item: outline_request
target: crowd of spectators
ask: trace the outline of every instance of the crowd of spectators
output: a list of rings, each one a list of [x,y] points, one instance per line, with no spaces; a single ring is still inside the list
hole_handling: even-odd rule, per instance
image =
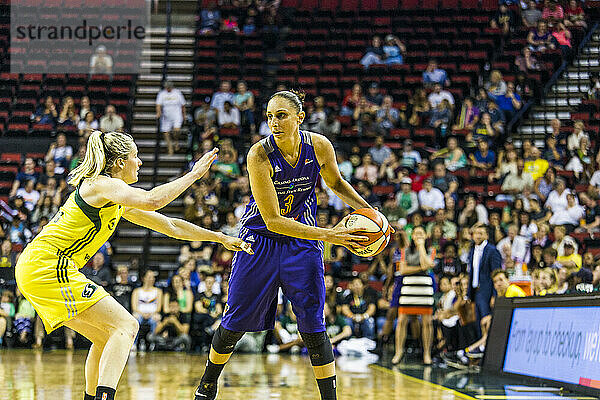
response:
[[[423,88],[417,89],[404,110],[375,83],[355,84],[338,109],[329,109],[321,96],[306,104],[307,117],[301,128],[322,133],[335,142],[340,172],[372,206],[378,206],[398,232],[405,231],[409,238],[418,226],[426,230],[425,248],[433,255],[434,299],[434,349],[454,351],[476,342],[481,333],[472,305],[465,297],[472,283],[469,254],[475,251],[473,227],[485,227],[487,243],[496,247],[500,256],[499,271],[491,275],[497,297],[516,292],[510,281],[520,281],[528,294],[539,296],[600,290],[600,263],[588,241],[600,233],[600,157],[582,121],[575,121],[573,134],[564,135],[559,120],[554,120],[543,147],[524,139],[518,148],[504,127],[528,95],[524,84],[504,81],[501,71],[494,70],[471,98],[455,99],[450,90],[453,78],[432,58],[423,72]],[[226,303],[233,253],[212,243],[194,242],[182,246],[178,259],[179,269],[164,277],[133,260],[131,266],[111,263],[111,246],[108,242],[81,272],[110,291],[143,325],[136,345],[139,350],[161,349],[206,351]],[[193,161],[215,146],[220,148],[219,159],[205,178],[192,186],[184,196],[185,219],[202,226],[236,236],[250,193],[243,146],[270,134],[262,115],[263,108],[244,82],[225,82],[193,112],[189,147]],[[36,161],[27,158],[11,189],[10,201],[0,209],[0,282],[3,289],[0,304],[0,336],[25,345],[41,346],[43,335],[31,306],[10,283],[17,255],[54,214],[70,192],[64,177],[85,153],[84,144],[75,152],[60,134],[41,163],[43,173],[36,172]],[[334,345],[354,336],[380,340],[391,300],[393,255],[399,243],[395,239],[386,251],[372,259],[360,259],[343,247],[325,244],[327,303],[325,313],[328,333]],[[523,25],[534,27],[533,39],[515,64],[522,73],[537,68],[536,53],[553,43],[544,30],[552,19],[553,29],[585,23],[572,3],[570,17],[558,17],[557,6],[550,3],[540,12],[534,2],[521,12]],[[71,98],[65,98],[59,113],[52,98],[47,98],[33,116],[35,122],[77,125],[82,138],[98,127],[104,130],[121,128],[110,105],[99,123],[87,98],[82,98],[78,111]],[[279,295],[277,325],[273,332],[246,335],[240,346],[248,351],[303,351],[294,315],[285,298]],[[322,183],[317,190],[317,224],[331,228],[350,210]],[[390,147],[386,139],[393,128],[429,126],[437,131],[436,146],[416,149],[410,138]],[[390,34],[383,45],[377,37],[363,60],[366,68],[374,62],[402,63],[403,43]],[[220,15],[227,7],[201,13],[204,33],[238,26],[244,32],[252,15]],[[341,134],[340,117],[350,118],[354,129],[370,145],[345,147],[335,141]],[[517,23],[503,6],[490,24],[503,29]],[[479,192],[465,190],[471,180],[497,189]],[[232,129],[240,129],[244,143],[223,134]],[[270,13],[278,4],[270,3],[257,12]],[[600,86],[597,79],[588,96],[597,96]],[[72,347],[74,338],[67,333],[65,342]],[[585,185],[584,190],[575,190],[575,185]]]

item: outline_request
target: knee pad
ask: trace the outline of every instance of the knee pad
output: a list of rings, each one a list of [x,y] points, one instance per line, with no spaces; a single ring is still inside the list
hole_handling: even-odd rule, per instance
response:
[[[325,332],[309,333],[304,333],[300,332],[301,336],[306,346],[310,356],[311,364],[314,366],[320,366],[328,364],[334,361],[334,357],[332,347],[329,338]]]
[[[229,330],[221,326],[219,326],[214,335],[212,341],[212,345],[215,351],[221,354],[225,354],[233,352],[234,348],[236,344],[241,338],[244,334],[244,332],[237,332]]]

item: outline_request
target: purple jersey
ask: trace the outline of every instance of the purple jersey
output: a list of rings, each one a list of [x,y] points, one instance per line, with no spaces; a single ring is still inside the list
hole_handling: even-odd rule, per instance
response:
[[[317,210],[315,188],[319,178],[320,168],[314,149],[310,132],[300,131],[301,143],[300,154],[295,166],[291,165],[283,156],[276,144],[272,135],[260,141],[268,157],[273,169],[273,174],[271,178],[276,189],[281,215],[311,226],[316,226],[316,208]],[[252,195],[241,220],[241,231],[243,232],[247,229],[271,237],[278,237],[283,235],[271,232],[267,228]]]

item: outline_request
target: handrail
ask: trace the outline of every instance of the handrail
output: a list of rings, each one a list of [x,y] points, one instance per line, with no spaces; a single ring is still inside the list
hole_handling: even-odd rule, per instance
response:
[[[166,0],[166,23],[165,44],[164,61],[162,69],[161,86],[163,85],[167,79],[168,63],[168,59],[170,47],[171,29],[171,15],[172,13],[171,0]],[[157,179],[159,163],[160,147],[161,136],[160,127],[160,119],[156,119],[156,145],[154,149],[153,171],[152,178],[152,187],[157,186]],[[147,231],[143,247],[143,267],[147,268],[150,250],[152,230],[147,228]]]
[[[535,102],[535,99],[529,100],[509,122],[506,131],[511,135],[514,125],[516,124],[521,120],[526,112],[532,107]],[[554,73],[543,89],[542,98],[546,96],[551,87],[553,86],[569,64],[567,60],[563,60],[559,68]],[[572,58],[574,59],[579,56],[582,50],[587,44],[600,23],[600,22],[596,22],[579,44],[577,48],[577,54]]]

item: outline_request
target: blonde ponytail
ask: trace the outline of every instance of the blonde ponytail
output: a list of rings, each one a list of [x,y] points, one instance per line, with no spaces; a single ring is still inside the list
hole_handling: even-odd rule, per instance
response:
[[[115,164],[116,160],[120,158],[127,158],[134,147],[133,137],[127,133],[117,132],[111,132],[105,133],[98,130],[92,132],[88,140],[86,152],[84,159],[69,175],[69,184],[76,187],[80,184],[83,179],[96,179],[100,174],[109,172]]]

